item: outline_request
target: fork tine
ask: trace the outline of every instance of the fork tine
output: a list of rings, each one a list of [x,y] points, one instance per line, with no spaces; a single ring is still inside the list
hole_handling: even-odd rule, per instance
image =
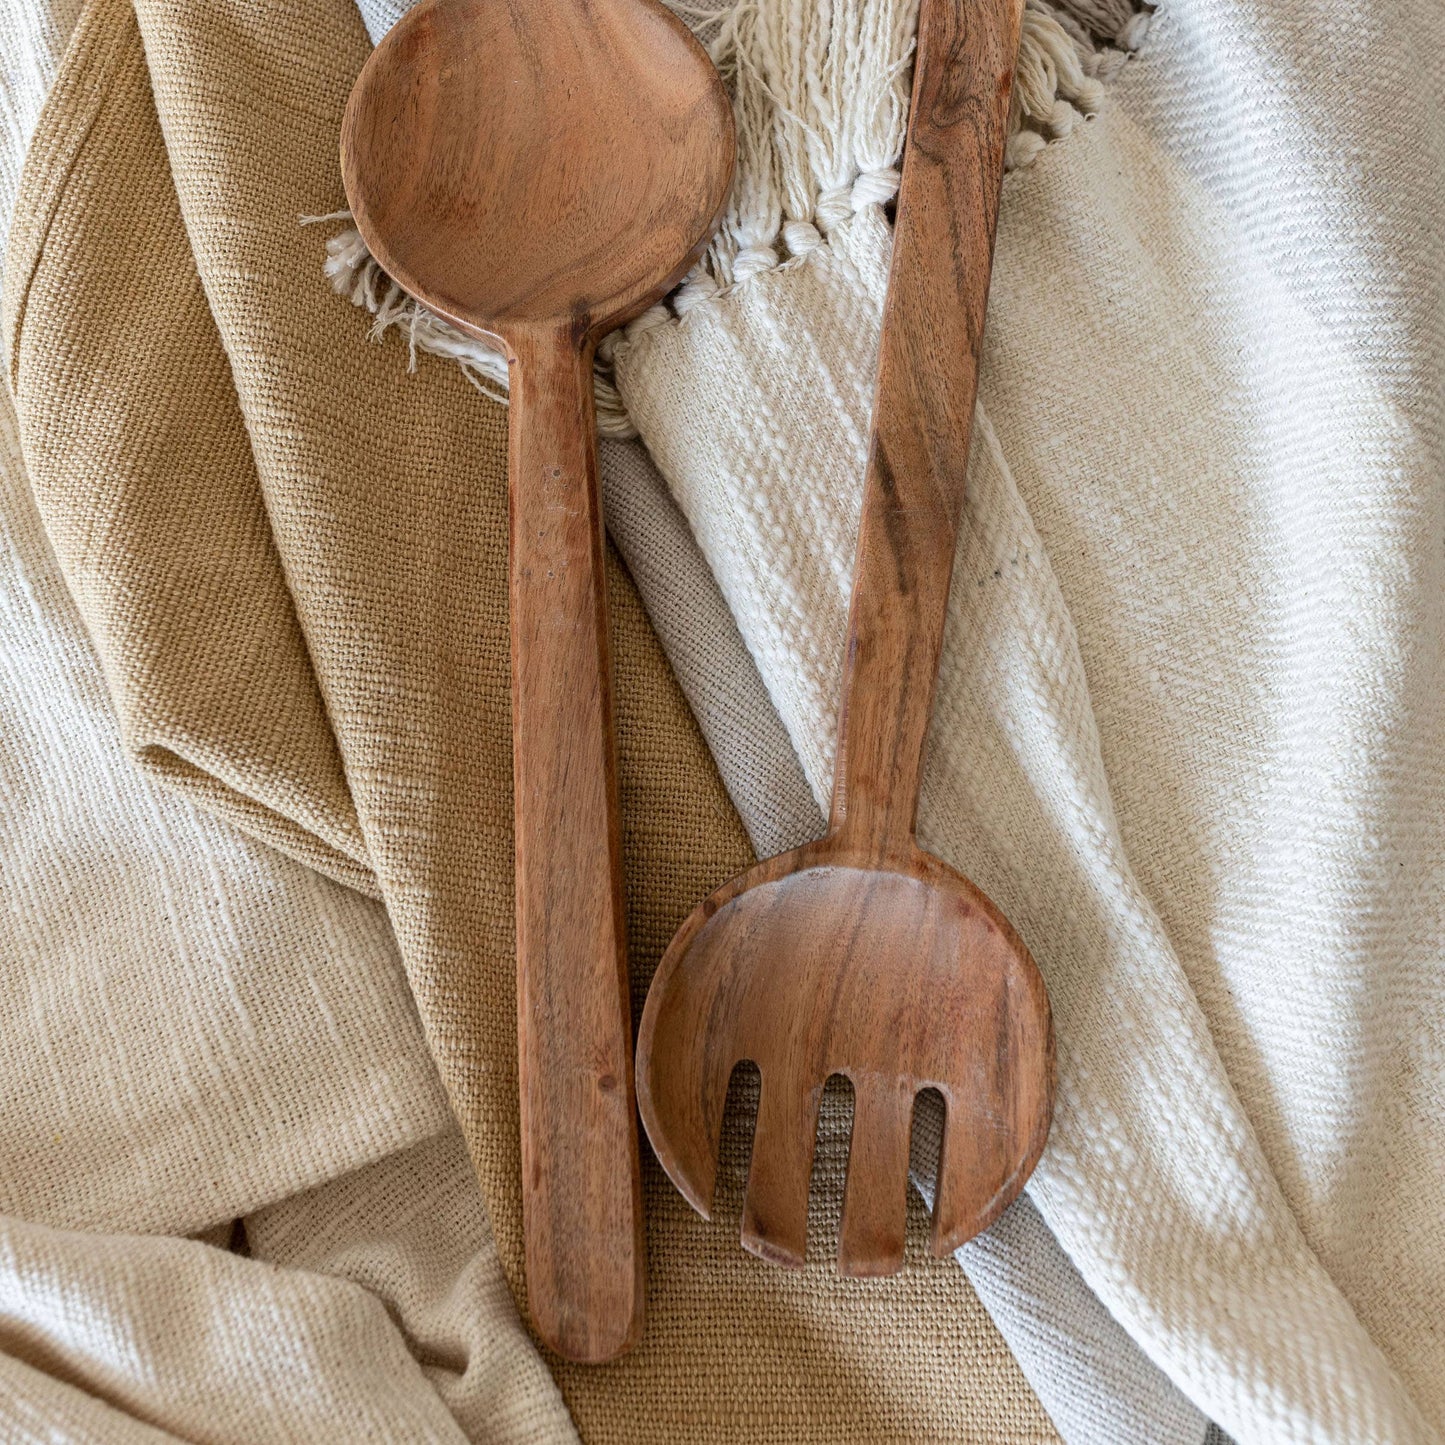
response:
[[[946,1109],[931,1241],[934,1254],[942,1258],[990,1224],[998,1212],[1002,1196],[1010,1194],[1017,1167],[1010,1173],[1011,1135],[994,1111],[960,1109],[950,1100]]]
[[[800,1268],[805,1260],[809,1193],[822,1088],[802,1089],[787,1075],[769,1076],[764,1070],[741,1228],[742,1246],[768,1262]]]
[[[838,1254],[839,1272],[852,1277],[888,1276],[897,1272],[903,1262],[906,1225],[910,1129],[914,1097],[911,1081],[906,1078],[870,1078],[855,1086],[855,1105]]]

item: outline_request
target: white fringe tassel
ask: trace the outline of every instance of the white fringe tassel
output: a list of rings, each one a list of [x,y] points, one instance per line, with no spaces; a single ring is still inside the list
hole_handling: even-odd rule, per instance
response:
[[[708,252],[676,291],[629,324],[627,338],[674,320],[762,272],[795,262],[826,242],[830,230],[867,206],[887,204],[898,193],[919,0],[666,0],[700,37],[729,87],[737,120],[738,166],[730,204]],[[1143,41],[1153,11],[1143,0],[1026,0],[1015,78],[1005,168],[1022,168],[1100,109],[1106,84]],[[501,353],[465,335],[411,299],[381,270],[354,226],[328,240],[325,270],[336,290],[373,315],[373,340],[397,328],[406,336],[411,371],[419,350],[450,358],[485,395],[506,403],[507,363]],[[598,433],[618,439],[637,435],[611,377],[616,334],[599,346],[595,378]],[[303,224],[352,220],[343,212],[302,218]]]
[[[455,361],[469,381],[491,399],[507,405],[508,363],[503,353],[463,333],[413,299],[383,271],[354,226],[327,240],[324,270],[336,291],[373,315],[370,338],[380,342],[391,329],[401,330],[408,344],[408,371],[416,372],[419,350]],[[599,434],[625,440],[637,436],[612,380],[610,336],[601,345],[594,373],[595,399]],[[353,220],[350,210],[299,218],[304,225]]]

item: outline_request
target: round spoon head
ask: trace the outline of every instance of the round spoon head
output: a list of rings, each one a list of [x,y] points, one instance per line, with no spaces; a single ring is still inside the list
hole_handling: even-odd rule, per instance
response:
[[[558,322],[594,336],[632,317],[678,282],[704,249],[724,205],[733,172],[735,141],[731,107],[715,69],[688,29],[656,0],[422,0],[384,37],[356,81],[344,120],[341,151],[345,187],[359,230],[382,267],[418,300],[470,332],[503,338],[513,329]]]
[[[742,1229],[744,1246],[777,1264],[802,1264],[815,1131],[824,1083],[833,1073],[849,1076],[854,1088],[854,1122],[839,1248],[840,1269],[855,1276],[893,1273],[903,1259],[910,1130],[916,1094],[931,1087],[943,1096],[946,1115],[933,1224],[933,1250],[942,1256],[988,1226],[1020,1192],[1043,1151],[1053,1097],[1053,1041],[1048,997],[1037,967],[1007,921],[977,888],[934,857],[918,852],[896,869],[842,855],[825,841],[767,861],[726,884],[688,918],[665,954],[646,1001],[639,1038],[636,1081],[640,1111],[654,1150],[677,1187],[705,1217],[711,1208],[725,1098],[734,1065],[748,1059],[760,1068],[761,1091]]]

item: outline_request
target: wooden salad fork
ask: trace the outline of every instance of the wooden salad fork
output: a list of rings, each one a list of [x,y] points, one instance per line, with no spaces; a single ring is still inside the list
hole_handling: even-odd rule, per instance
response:
[[[710,239],[729,191],[736,150],[731,106],[715,69],[686,27],[656,0],[421,0],[381,42],[358,78],[344,118],[341,167],[356,223],[376,259],[401,286],[461,330],[499,345],[510,361],[511,598],[521,1164],[528,1306],[541,1339],[567,1358],[599,1362],[630,1348],[643,1329],[645,1274],[600,507],[595,450],[593,355],[599,338],[643,310],[683,277]]]
[[[679,1190],[704,1216],[711,1210],[724,1105],[733,1068],[748,1059],[760,1069],[761,1089],[741,1231],[745,1247],[774,1263],[802,1264],[817,1119],[825,1080],[843,1073],[853,1084],[854,1119],[838,1254],[845,1275],[892,1274],[903,1262],[911,1118],[918,1092],[938,1089],[947,1111],[931,1241],[936,1254],[949,1252],[993,1221],[1021,1190],[1045,1146],[1054,1090],[1051,1016],[1042,977],[1010,923],[972,883],[919,847],[914,837],[920,782],[961,511],[1022,0],[923,0],[852,597],[830,826],[824,839],[759,864],[720,888],[685,921],[660,964],[643,1012],[637,1062],[639,1108],[654,1151]]]

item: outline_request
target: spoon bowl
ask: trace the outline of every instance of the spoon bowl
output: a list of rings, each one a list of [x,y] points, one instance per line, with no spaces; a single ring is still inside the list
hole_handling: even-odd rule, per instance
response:
[[[523,0],[422,0],[387,37],[357,84],[345,120],[342,169],[357,224],[380,264],[402,287],[464,330],[506,342],[511,330],[568,319],[601,333],[645,308],[685,274],[710,238],[728,191],[735,158],[732,110],[715,71],[683,22],[653,0]]]

